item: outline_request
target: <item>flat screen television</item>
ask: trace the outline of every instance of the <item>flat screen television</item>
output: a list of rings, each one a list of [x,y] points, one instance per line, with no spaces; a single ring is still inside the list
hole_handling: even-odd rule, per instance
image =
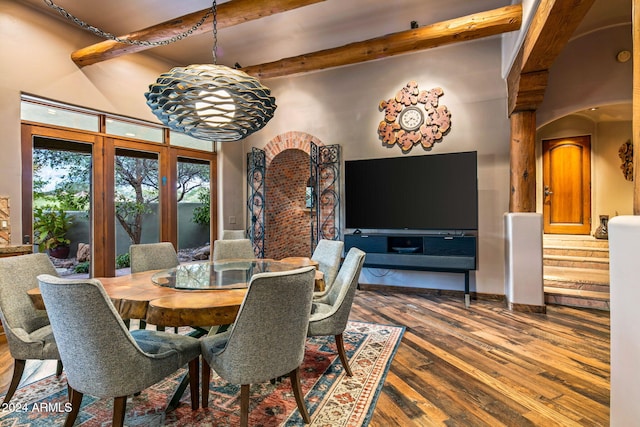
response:
[[[392,229],[466,231],[478,229],[477,152],[469,152],[403,157],[345,161],[345,228],[362,229]]]

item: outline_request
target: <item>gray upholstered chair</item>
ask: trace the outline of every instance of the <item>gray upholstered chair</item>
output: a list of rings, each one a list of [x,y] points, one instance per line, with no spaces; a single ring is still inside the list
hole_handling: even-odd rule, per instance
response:
[[[114,398],[113,426],[122,426],[125,418],[127,396],[134,394],[158,382],[188,363],[189,371],[192,409],[198,409],[199,386],[198,388],[200,344],[199,340],[191,337],[148,330],[138,330],[129,332],[99,281],[94,279],[63,279],[48,275],[39,275],[38,281],[60,354],[66,370],[72,408],[65,421],[65,426],[72,426],[77,416],[84,394],[105,398]]]
[[[168,242],[158,242],[160,243],[134,244],[129,247],[131,273],[144,272],[144,271],[164,269],[176,267],[179,263],[177,254],[172,243]]]
[[[244,230],[223,230],[222,239],[224,240],[245,239],[246,235]]]
[[[130,245],[129,250],[131,273],[135,273],[153,270],[166,269],[175,267],[179,264],[179,260],[173,244],[169,242],[157,242],[159,243],[137,244]],[[140,319],[140,329],[146,329],[146,322]],[[157,327],[157,330],[164,331],[164,327]],[[129,323],[127,319],[126,323]]]
[[[344,241],[321,239],[318,243],[312,255],[311,259],[319,263],[318,268],[324,275],[325,289],[324,291],[314,293],[315,298],[322,296],[329,292],[340,267],[340,262],[344,246]]]
[[[28,359],[47,360],[61,360],[46,311],[35,309],[27,293],[29,289],[37,288],[38,284],[37,278],[38,274],[46,274],[57,275],[55,268],[46,254],[41,253],[12,257],[0,258],[0,317],[5,331],[10,353],[14,360],[13,376],[2,404],[8,404],[19,384]],[[58,362],[57,375],[61,374],[62,364]]]
[[[283,272],[259,273],[252,277],[249,287],[234,324],[225,332],[205,337],[202,341],[203,366],[202,377],[202,406],[207,408],[211,366],[222,379],[234,384],[241,384],[241,413],[240,426],[248,426],[249,384],[265,382],[289,373],[298,409],[306,423],[311,422],[305,406],[300,384],[299,367],[303,360],[305,344],[315,278],[315,267],[305,267],[300,269]]]
[[[358,282],[366,254],[358,248],[351,248],[348,253],[329,292],[321,298],[314,299],[309,323],[308,336],[319,336],[334,335],[340,359],[348,376],[353,376],[344,348],[343,333],[346,327]]]
[[[252,259],[256,258],[250,239],[234,239],[232,240],[218,240],[214,241],[214,246],[212,260],[216,261],[224,259]]]

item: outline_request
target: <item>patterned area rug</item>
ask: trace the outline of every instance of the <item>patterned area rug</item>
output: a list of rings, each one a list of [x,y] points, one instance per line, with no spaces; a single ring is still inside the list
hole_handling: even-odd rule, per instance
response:
[[[402,327],[356,322],[350,322],[343,338],[354,377],[346,376],[337,354],[333,337],[314,337],[307,341],[305,359],[301,367],[301,379],[306,404],[312,419],[312,426],[364,426],[368,425],[387,372],[404,332]],[[128,399],[125,426],[235,426],[239,425],[239,402],[240,386],[228,384],[213,372],[210,385],[209,408],[191,411],[188,389],[181,400],[179,407],[168,413],[164,412],[168,402],[187,369],[184,369],[137,395]],[[59,378],[51,376],[17,390],[9,406],[0,410],[0,427],[10,426],[14,427],[62,425],[68,409],[66,382],[64,374]],[[296,406],[289,380],[285,378],[281,382],[251,385],[249,424],[253,426],[304,426]],[[111,425],[112,401],[85,396],[75,426],[98,427]]]

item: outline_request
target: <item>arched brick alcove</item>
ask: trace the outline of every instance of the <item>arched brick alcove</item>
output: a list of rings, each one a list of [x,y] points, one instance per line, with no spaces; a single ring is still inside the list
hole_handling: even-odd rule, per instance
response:
[[[310,211],[305,208],[305,192],[306,184],[310,174],[310,144],[323,145],[318,139],[311,135],[303,132],[291,131],[279,135],[274,138],[265,146],[266,176],[266,207],[265,242],[265,257],[277,259],[292,256],[310,256],[311,252],[310,235],[311,237]]]
[[[268,169],[271,162],[278,154],[287,149],[297,149],[303,151],[309,155],[311,142],[319,146],[324,145],[321,141],[312,135],[304,132],[294,131],[290,131],[276,136],[264,147],[266,159],[266,167]]]

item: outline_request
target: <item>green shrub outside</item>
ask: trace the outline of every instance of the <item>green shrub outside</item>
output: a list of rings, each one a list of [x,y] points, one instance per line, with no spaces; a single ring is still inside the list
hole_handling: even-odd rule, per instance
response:
[[[122,254],[117,256],[116,261],[116,268],[119,269],[126,268],[130,267],[130,262],[129,253],[124,253]]]

